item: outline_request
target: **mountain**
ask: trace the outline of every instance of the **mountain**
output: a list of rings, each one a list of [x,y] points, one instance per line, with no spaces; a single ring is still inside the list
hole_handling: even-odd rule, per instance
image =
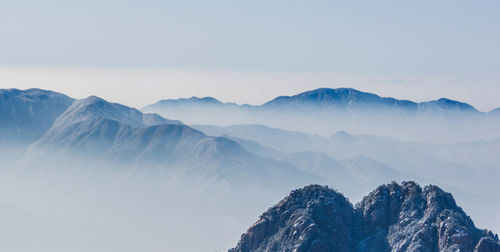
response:
[[[291,96],[280,96],[269,101],[259,106],[242,105],[238,105],[234,103],[223,103],[212,97],[208,97],[200,98],[196,97],[176,99],[166,99],[145,107],[143,110],[148,111],[152,111],[166,109],[171,106],[176,107],[194,107],[199,105],[211,107],[216,106],[221,108],[226,107],[234,108],[239,106],[241,109],[250,108],[257,110],[279,109],[282,110],[296,109],[302,110],[306,108],[327,109],[333,109],[345,111],[368,111],[385,110],[395,112],[416,113],[422,111],[426,113],[433,112],[460,111],[467,112],[479,112],[469,104],[444,98],[432,101],[418,103],[407,100],[400,100],[389,97],[381,97],[375,94],[361,91],[350,88],[339,88],[335,89],[329,88],[320,88],[313,90],[304,92]]]
[[[193,127],[209,135],[218,136],[226,135],[233,137],[255,141],[265,146],[286,152],[296,153],[297,152],[323,152],[339,160],[360,157],[366,157],[386,164],[405,173],[424,175],[434,177],[437,171],[447,174],[458,165],[444,161],[439,158],[416,147],[412,144],[389,137],[376,136],[372,135],[358,135],[350,134],[344,131],[337,132],[328,137],[306,134],[301,132],[291,131],[275,128],[268,127],[264,125],[235,125],[223,127],[208,125],[193,125]]]
[[[420,181],[425,181],[420,177],[399,171],[381,162],[366,157],[358,156],[339,161],[324,152],[320,151],[282,152],[276,149],[264,146],[255,141],[223,135],[237,142],[247,150],[261,156],[271,158],[278,161],[285,162],[305,172],[317,175],[328,180],[329,184],[335,184],[337,187],[350,192],[351,197],[357,198],[361,197],[372,188],[377,185],[391,181],[403,181],[411,179],[417,179]]]
[[[434,112],[432,113],[443,112],[464,112],[477,113],[478,111],[472,106],[466,103],[464,103],[457,101],[451,100],[446,98],[442,98],[434,101],[422,102],[418,104],[418,109],[420,112],[429,113]]]
[[[309,106],[335,109],[348,110],[364,110],[387,109],[391,109],[398,110],[409,113],[417,111],[417,104],[407,100],[399,100],[392,98],[381,97],[371,93],[363,92],[350,88],[340,88],[336,89],[326,88],[321,88],[301,93],[293,96],[280,96],[262,105],[264,107],[273,108],[288,109],[292,108],[311,107]]]
[[[201,122],[211,122],[218,121],[222,119],[229,122],[238,121],[244,121],[249,119],[256,111],[257,107],[249,105],[240,105],[233,103],[223,103],[211,97],[205,97],[201,98],[197,97],[193,97],[189,98],[171,99],[161,100],[145,107],[141,111],[149,113],[157,113],[166,117],[176,118],[188,124],[195,124]]]
[[[489,112],[489,114],[496,115],[500,115],[500,108],[495,108],[497,109],[494,109]]]
[[[178,106],[176,107],[185,106],[200,106],[198,105],[207,106],[219,106],[225,104],[212,97],[204,97],[200,98],[194,96],[190,98],[170,99],[161,100],[154,104],[150,105],[145,108],[145,110],[151,109],[160,108],[164,106]]]
[[[56,118],[60,115],[73,103],[73,99],[65,95],[51,91],[36,89],[18,90],[20,89],[0,89],[0,141],[12,141],[31,142],[42,136],[51,126]]]
[[[444,98],[432,101],[418,103],[407,100],[400,100],[388,97],[381,97],[375,94],[360,91],[350,88],[341,88],[335,89],[325,88],[321,88],[301,93],[293,96],[282,96],[274,99],[264,104],[265,107],[277,107],[281,108],[286,107],[292,107],[297,108],[310,106],[321,107],[326,107],[344,110],[364,110],[371,111],[383,109],[394,112],[419,113],[423,112],[427,113],[450,112],[478,112],[475,108],[468,104]]]
[[[145,114],[135,109],[120,104],[108,102],[101,98],[94,96],[87,97],[88,98],[76,101],[55,121],[53,129],[58,127],[61,125],[66,125],[69,123],[74,123],[88,120],[94,118],[99,117],[117,121],[126,124],[136,127],[143,127],[162,124],[183,124],[179,121],[166,119],[156,114]]]
[[[236,247],[229,252],[248,251],[381,251],[470,251],[481,252],[500,251],[498,236],[488,231],[476,228],[472,220],[456,203],[452,195],[433,185],[422,188],[414,182],[404,182],[400,184],[393,183],[379,187],[354,206],[341,194],[325,186],[313,185],[292,191],[287,197],[261,215],[258,221],[243,234]]]
[[[316,178],[315,176],[305,173],[286,163],[273,160],[249,152],[236,142],[224,137],[212,137],[183,124],[178,121],[165,119],[155,114],[145,114],[135,109],[122,105],[109,102],[94,96],[75,101],[68,109],[57,118],[47,133],[30,146],[23,160],[23,165],[42,164],[49,167],[55,165],[69,167],[107,167],[158,168],[163,171],[185,173],[194,178],[218,178],[238,180],[257,178],[270,181],[276,176],[288,177],[291,181]]]
[[[302,132],[285,130],[266,126],[261,124],[239,124],[237,125],[231,125],[222,127],[214,125],[190,125],[193,127],[209,135],[216,136],[220,136],[224,135],[255,141],[265,146],[287,152],[318,151],[324,150],[323,146],[328,140],[320,136],[307,134]]]
[[[479,139],[498,137],[497,129],[500,125],[500,119],[488,113],[482,113],[469,104],[445,98],[423,102],[417,102],[380,96],[376,94],[360,91],[350,88],[321,88],[304,92],[291,96],[280,96],[261,105],[240,105],[232,103],[223,103],[213,98],[195,98],[160,101],[141,110],[145,112],[153,112],[169,118],[176,118],[190,125],[219,125],[262,124],[293,131],[300,131],[312,134],[326,135],[336,131],[347,130],[361,134],[387,135],[410,140],[441,141],[468,141]]]

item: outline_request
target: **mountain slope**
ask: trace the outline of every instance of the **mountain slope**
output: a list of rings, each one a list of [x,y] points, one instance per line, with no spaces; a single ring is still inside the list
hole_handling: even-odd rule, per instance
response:
[[[210,106],[214,106],[223,105],[223,103],[212,97],[204,97],[200,98],[194,96],[190,98],[170,99],[161,100],[154,104],[148,106],[143,109],[153,109],[158,107],[167,106],[193,106],[197,105]]]
[[[461,102],[452,100],[445,98],[441,98],[434,101],[422,102],[418,104],[418,108],[419,112],[428,113],[436,113],[440,112],[445,113],[456,112],[477,113],[478,111],[472,106],[466,103]]]
[[[428,114],[432,113],[461,112],[478,112],[475,108],[468,104],[444,98],[432,101],[418,103],[407,100],[400,100],[389,97],[381,97],[375,94],[360,91],[350,88],[339,88],[335,89],[327,88],[322,88],[308,91],[292,96],[282,96],[274,99],[264,104],[263,107],[301,107],[305,106],[328,107],[344,110],[365,110],[369,111],[380,110],[386,110],[386,112],[392,112],[419,113],[424,112]]]
[[[209,135],[216,136],[228,135],[229,136],[255,141],[265,146],[270,147],[285,152],[319,151],[324,150],[323,146],[328,142],[325,138],[315,135],[310,135],[302,132],[282,130],[282,129],[269,127],[261,124],[241,124],[237,125],[232,125],[223,127],[212,125],[190,125],[193,127]]]
[[[227,138],[221,137],[210,137],[196,130],[177,121],[169,120],[153,114],[144,114],[134,109],[119,104],[109,103],[95,96],[75,102],[59,117],[45,135],[31,145],[23,161],[24,165],[41,164],[50,167],[55,165],[69,167],[105,167],[160,168],[165,171],[186,174],[194,178],[217,178],[232,179],[259,178],[270,181],[277,176],[282,176],[293,181],[313,179],[315,176],[300,171],[289,164],[262,157],[247,151],[237,143]]]
[[[11,89],[1,89],[0,94],[0,141],[19,141],[30,142],[35,140],[44,134],[51,126],[56,118],[66,110],[72,103],[73,99],[62,94],[50,91],[38,89],[29,89],[25,90]]]
[[[360,156],[372,159],[386,164],[405,173],[416,174],[423,177],[433,177],[437,172],[442,173],[446,173],[459,166],[450,162],[446,162],[431,154],[423,151],[409,143],[388,137],[384,137],[368,135],[353,135],[343,131],[335,133],[329,137],[325,137],[297,132],[268,127],[263,125],[236,125],[223,127],[204,125],[194,125],[194,127],[210,135],[218,136],[225,135],[233,137],[255,141],[266,147],[270,147],[285,152],[316,152],[321,151],[339,160],[360,157]]]
[[[416,103],[406,100],[399,100],[392,98],[386,98],[370,93],[363,92],[349,88],[339,88],[337,89],[323,88],[308,91],[292,96],[284,96],[278,97],[262,105],[264,107],[294,108],[308,106],[322,107],[346,110],[363,110],[386,109],[392,109],[410,113],[416,111],[417,107]]]
[[[494,109],[490,111],[489,110],[489,114],[494,115],[500,115],[500,108],[495,108],[497,109]]]
[[[183,124],[179,121],[166,119],[156,114],[147,114],[143,113],[138,110],[120,104],[108,102],[101,98],[95,96],[91,96],[85,99],[75,101],[56,121],[54,125],[56,129],[59,125],[65,125],[69,123],[73,123],[87,120],[91,118],[100,117],[113,120],[127,124],[134,127],[142,127],[161,124]]]
[[[336,131],[347,130],[360,134],[381,135],[387,135],[409,140],[444,141],[467,141],[487,138],[498,137],[497,129],[500,124],[500,120],[491,113],[480,112],[469,104],[445,98],[423,102],[418,102],[388,97],[382,97],[376,94],[364,92],[349,88],[322,88],[308,91],[291,96],[280,96],[261,105],[239,105],[232,103],[223,103],[212,98],[196,98],[162,101],[144,108],[144,112],[154,112],[167,117],[177,118],[188,124],[204,125],[209,124],[216,125],[261,124],[289,130],[306,132],[312,134],[326,135]],[[206,103],[201,101],[207,99]]]
[[[349,192],[351,197],[360,198],[375,186],[392,181],[403,181],[413,179],[413,180],[426,181],[420,177],[402,172],[392,168],[385,164],[369,158],[358,156],[340,161],[338,161],[324,152],[319,151],[315,152],[311,151],[293,152],[281,152],[276,149],[263,146],[258,143],[253,141],[229,136],[225,136],[237,142],[247,150],[261,156],[271,158],[278,161],[285,162],[305,172],[317,175],[328,180],[329,184],[333,184],[342,189]]]
[[[472,221],[456,203],[452,196],[434,185],[422,188],[413,182],[405,182],[400,185],[395,183],[381,186],[367,196],[354,207],[339,193],[327,187],[313,185],[294,191],[287,197],[264,213],[259,219],[241,238],[237,245],[231,252],[242,251],[382,251],[468,251],[487,252],[500,250],[499,237],[488,231],[477,229]]]
[[[350,88],[321,88],[304,92],[291,96],[280,96],[269,101],[259,106],[242,105],[238,105],[234,103],[223,103],[212,97],[206,97],[200,98],[196,97],[186,98],[161,100],[154,104],[145,107],[143,110],[148,111],[158,111],[172,107],[180,108],[186,107],[202,109],[204,107],[232,108],[249,109],[264,111],[270,109],[290,110],[288,109],[301,110],[306,108],[346,110],[347,111],[363,111],[388,110],[385,112],[402,112],[410,114],[420,112],[424,112],[428,114],[431,112],[445,112],[449,111],[478,112],[475,108],[468,104],[445,98],[441,98],[437,100],[419,103],[407,100],[401,100],[389,97],[381,97],[375,94],[361,91]]]

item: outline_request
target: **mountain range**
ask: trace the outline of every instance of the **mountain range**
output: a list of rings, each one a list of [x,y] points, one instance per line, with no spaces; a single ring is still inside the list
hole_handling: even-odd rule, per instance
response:
[[[472,220],[456,203],[452,195],[433,185],[422,188],[414,182],[404,182],[400,184],[394,183],[380,186],[362,199],[363,200],[354,206],[341,194],[327,187],[315,185],[292,191],[290,195],[262,214],[257,222],[244,233],[235,248],[229,250],[230,252],[271,251],[294,251],[298,252],[341,251],[349,252],[356,251],[454,251],[495,252],[500,251],[500,245],[498,236],[489,231],[476,228]]]
[[[312,107],[353,111],[360,110],[367,110],[371,111],[379,109],[386,109],[408,113],[455,112],[463,112],[480,113],[474,107],[466,103],[461,102],[445,98],[441,98],[437,100],[419,103],[407,100],[400,100],[393,98],[385,97],[381,97],[375,94],[360,91],[350,88],[339,88],[335,89],[327,88],[321,88],[309,91],[290,96],[281,96],[271,100],[259,106],[243,105],[238,105],[234,103],[223,103],[212,97],[206,97],[200,98],[196,97],[176,99],[166,99],[145,107],[143,110],[148,111],[167,109],[171,106],[174,107],[203,105],[204,106],[218,106],[237,107],[253,109],[266,109],[270,108],[277,109],[301,109]]]
[[[122,105],[109,102],[94,96],[75,101],[62,113],[56,118],[46,133],[30,145],[21,162],[24,166],[51,167],[59,166],[80,168],[85,166],[90,171],[90,167],[121,167],[121,169],[144,169],[149,171],[157,169],[177,174],[188,174],[193,178],[215,178],[223,180],[235,181],[246,180],[250,181],[254,178],[262,179],[271,181],[276,176],[288,177],[291,182],[298,178],[313,181],[314,175],[305,173],[287,163],[259,156],[248,151],[235,141],[224,137],[212,137],[181,123],[180,121],[166,119],[156,114],[146,114],[132,108]]]
[[[8,105],[2,108],[10,110],[1,115],[8,121],[16,121],[17,118],[26,117],[25,121],[19,121],[17,126],[1,125],[4,132],[42,125],[28,143],[27,151],[22,155],[21,164],[25,166],[79,168],[84,167],[88,170],[92,167],[113,167],[118,166],[123,168],[159,167],[164,170],[179,172],[195,177],[211,177],[232,181],[254,179],[272,181],[275,177],[288,178],[287,183],[291,181],[314,182],[327,181],[347,184],[354,179],[349,170],[350,165],[343,164],[324,153],[307,151],[288,153],[272,150],[277,155],[269,155],[270,152],[263,151],[265,147],[255,142],[251,144],[246,138],[238,139],[232,136],[218,135],[208,131],[208,135],[177,120],[166,119],[156,114],[144,113],[137,110],[120,104],[108,102],[101,98],[94,96],[78,100],[50,91],[32,89],[28,90],[4,90],[1,102]],[[385,180],[372,180],[370,184],[379,183]],[[387,166],[385,174],[391,173]],[[358,166],[357,170],[366,168]],[[381,179],[386,177],[377,176]]]
[[[491,138],[498,136],[496,128],[500,127],[500,119],[495,112],[480,112],[472,106],[466,103],[445,98],[424,102],[417,102],[386,97],[349,88],[321,88],[289,96],[280,96],[261,105],[240,105],[233,103],[223,103],[211,97],[197,98],[197,97],[169,100],[162,100],[143,108],[143,112],[154,112],[166,117],[176,118],[188,124],[234,125],[241,124],[261,124],[284,129],[322,135],[329,135],[336,131],[347,130],[360,134],[388,135],[407,140],[444,141],[466,141]]]
[[[475,108],[468,104],[444,98],[432,101],[418,103],[407,100],[399,100],[394,98],[382,97],[375,94],[364,92],[349,88],[338,88],[336,89],[324,88],[308,91],[292,96],[281,96],[263,104],[262,106],[281,109],[288,108],[301,109],[305,107],[318,107],[351,111],[366,111],[389,110],[393,112],[402,112],[410,114],[416,113],[457,112],[478,112]]]
[[[170,100],[167,107],[178,114],[181,118],[142,111],[94,96],[83,99],[75,99],[56,92],[38,89],[0,89],[0,150],[3,154],[0,158],[3,167],[17,167],[22,176],[29,174],[29,181],[40,180],[40,174],[49,174],[48,185],[55,183],[75,183],[72,178],[82,178],[83,192],[89,181],[99,180],[104,185],[115,185],[119,188],[130,182],[146,181],[143,186],[164,190],[169,185],[182,184],[183,189],[189,187],[204,188],[208,184],[213,192],[231,192],[231,197],[241,203],[247,200],[256,203],[255,207],[269,204],[270,194],[282,196],[291,189],[314,183],[333,185],[355,199],[359,199],[375,186],[392,181],[416,180],[422,183],[438,184],[452,191],[479,223],[497,226],[500,221],[495,214],[499,200],[496,179],[500,174],[498,166],[500,147],[494,112],[482,113],[466,104],[445,99],[424,103],[416,103],[383,97],[350,89],[320,89],[289,97],[280,97],[261,106],[240,105],[222,103],[212,98]],[[377,237],[368,237],[365,232],[355,233],[348,246],[376,242],[376,246],[394,246],[391,239],[402,234],[396,232],[387,242],[379,237],[392,231],[387,225],[377,229]],[[438,143],[425,141],[444,132],[456,135],[455,128],[464,136],[469,127],[478,133],[472,141]],[[418,131],[419,141],[399,140],[394,130],[402,131],[408,125],[408,131],[416,131],[426,119],[432,118],[425,133]],[[191,124],[183,120],[181,116],[213,120],[216,124]],[[396,193],[420,187],[403,184],[388,186]],[[357,126],[392,134],[356,134]],[[470,243],[478,247],[491,245],[488,238],[479,246],[480,239],[474,235]],[[252,123],[223,126],[221,118]],[[358,220],[360,209],[352,207],[343,209]],[[396,121],[384,121],[387,110],[395,110]],[[310,133],[325,125],[327,134]],[[494,137],[482,140],[482,134],[489,130]],[[309,129],[305,131],[289,130],[296,126]],[[256,124],[260,120],[271,124]],[[426,198],[424,188],[420,198]],[[329,131],[339,127],[342,131]],[[420,204],[418,210],[427,207]],[[476,124],[467,124],[467,119]],[[473,234],[480,234],[471,228]],[[344,112],[331,112],[339,109]]]
[[[93,96],[79,100],[54,92],[37,89],[21,90],[1,90],[2,115],[4,124],[0,128],[5,140],[11,138],[27,139],[27,150],[20,163],[27,165],[33,164],[81,166],[91,163],[95,166],[145,167],[149,166],[160,167],[164,170],[177,171],[199,177],[239,178],[252,177],[269,179],[286,174],[290,178],[307,178],[312,182],[322,178],[340,185],[349,185],[348,181],[364,181],[366,185],[374,186],[391,178],[404,179],[432,179],[446,177],[449,185],[460,185],[464,179],[450,176],[457,169],[471,172],[468,177],[477,177],[477,169],[494,172],[495,156],[500,150],[500,142],[495,140],[461,145],[454,144],[450,146],[408,143],[387,137],[349,134],[341,131],[326,137],[253,124],[222,127],[213,125],[185,125],[181,121],[168,119],[153,113],[146,113],[120,104],[108,102],[101,98]],[[353,106],[370,102],[387,104],[383,106],[415,107],[412,102],[385,98],[351,89],[320,89],[289,97],[279,97],[263,106],[284,106],[278,104],[298,104],[303,101],[321,104],[338,104],[331,100],[354,101],[342,106]],[[455,101],[441,104],[441,100],[416,106],[432,106],[480,113],[467,105]],[[213,99],[206,98],[188,104],[212,104],[216,106],[224,105]],[[487,156],[476,156],[470,146],[482,149]],[[464,162],[456,163],[454,153],[459,153]],[[171,104],[183,104],[194,99],[181,100]]]

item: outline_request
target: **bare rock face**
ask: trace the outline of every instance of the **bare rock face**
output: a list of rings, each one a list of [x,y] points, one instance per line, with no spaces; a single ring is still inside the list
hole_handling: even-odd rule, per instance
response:
[[[327,187],[313,185],[294,191],[287,197],[262,215],[259,220],[244,234],[235,248],[229,252],[246,251],[357,251],[361,252],[390,251],[450,251],[493,252],[500,251],[499,237],[488,231],[477,229],[473,222],[455,202],[451,194],[443,191],[437,186],[427,186],[423,188],[413,182],[405,182],[400,185],[395,183],[378,187],[354,207],[339,193]]]
[[[329,250],[340,251],[351,251],[353,242],[354,232],[352,224],[355,219],[353,208],[346,198],[340,194],[326,187],[315,185],[311,185],[299,190],[295,190],[286,198],[263,214],[258,222],[253,225],[242,237],[237,247],[230,251],[325,251]]]

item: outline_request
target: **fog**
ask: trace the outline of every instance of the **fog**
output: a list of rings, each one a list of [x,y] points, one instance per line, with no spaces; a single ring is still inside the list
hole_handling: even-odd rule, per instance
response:
[[[47,98],[61,96],[46,91],[30,90],[28,99],[15,94],[8,101],[19,99],[23,102],[2,103],[7,113],[2,114],[9,124],[1,124],[0,159],[0,240],[5,251],[224,251],[235,246],[241,235],[258,219],[259,215],[281,200],[292,190],[311,184],[329,185],[342,193],[355,203],[381,184],[414,180],[422,185],[435,184],[453,194],[457,202],[480,228],[500,231],[500,202],[498,178],[500,174],[500,135],[497,131],[499,120],[491,114],[437,111],[415,115],[387,110],[340,112],[317,111],[313,108],[263,111],[256,107],[231,105],[223,108],[206,106],[176,107],[165,110],[145,109],[141,111],[95,97],[78,100],[64,98],[64,103],[47,103]],[[53,121],[47,122],[45,114],[53,115]],[[164,118],[142,112],[158,112]],[[27,129],[33,134],[22,134]]]
[[[199,251],[223,251],[233,246],[243,231],[254,222],[260,213],[281,199],[291,190],[300,185],[280,189],[246,188],[236,188],[218,184],[209,184],[187,179],[176,179],[158,174],[144,175],[139,178],[130,178],[128,174],[80,171],[60,173],[60,168],[56,175],[45,172],[17,171],[3,172],[0,183],[2,187],[0,209],[3,213],[1,218],[2,248],[9,251]]]
[[[338,131],[346,131],[356,134],[366,134],[393,137],[404,140],[448,143],[491,139],[499,136],[498,129],[500,125],[500,116],[489,113],[478,112],[474,113],[464,113],[452,111],[425,111],[416,115],[403,111],[396,111],[392,108],[372,109],[353,111],[331,110],[312,107],[288,108],[271,108],[260,106],[252,106],[231,104],[169,105],[154,105],[143,108],[144,112],[155,112],[167,118],[174,118],[182,121],[187,124],[203,124],[227,126],[241,124],[261,124],[272,127],[324,136],[329,136]]]

